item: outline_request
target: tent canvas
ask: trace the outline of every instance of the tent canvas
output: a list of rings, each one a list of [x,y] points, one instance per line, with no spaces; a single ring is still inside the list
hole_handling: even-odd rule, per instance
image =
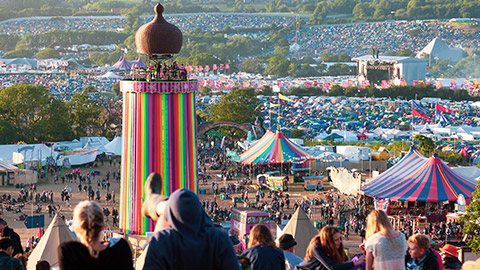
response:
[[[105,145],[106,153],[109,154],[119,156],[123,155],[122,154],[122,138],[120,137],[115,137],[112,141]]]
[[[113,69],[122,70],[130,70],[131,68],[131,63],[128,61],[127,61],[125,57],[121,56],[119,60],[113,65],[112,66]]]
[[[318,234],[318,230],[314,226],[301,207],[298,207],[296,211],[290,220],[282,231],[281,235],[288,233],[292,235],[297,243],[296,247],[293,253],[301,258],[305,258],[306,250],[312,238]]]
[[[100,76],[98,76],[98,78],[111,79],[123,79],[123,77],[114,73],[110,71]]]
[[[78,240],[72,231],[70,231],[68,227],[58,214],[55,216],[37,245],[28,258],[27,270],[35,270],[36,263],[40,260],[45,260],[49,262],[52,267],[58,267],[58,248],[61,243],[69,241],[78,241]]]
[[[476,180],[456,173],[451,169],[440,159],[436,153],[431,157],[427,159],[419,154],[413,146],[408,154],[394,166],[373,180],[365,184],[362,190],[367,195],[378,198],[384,198],[393,200],[404,201],[438,202],[443,201],[456,201],[461,193],[467,199],[472,197],[472,194],[476,187]]]
[[[63,152],[64,158],[64,159],[68,159],[69,164],[72,165],[81,165],[93,162],[95,161],[99,151],[99,147],[93,147],[95,148],[79,149],[72,151]]]
[[[7,162],[0,160],[0,171],[15,171],[19,169],[19,168],[15,166],[10,164]]]
[[[244,164],[268,164],[291,163],[299,163],[311,159],[312,157],[298,145],[290,140],[281,132],[277,131],[278,132],[267,131],[261,139],[260,139],[247,150],[240,155],[240,162]]]

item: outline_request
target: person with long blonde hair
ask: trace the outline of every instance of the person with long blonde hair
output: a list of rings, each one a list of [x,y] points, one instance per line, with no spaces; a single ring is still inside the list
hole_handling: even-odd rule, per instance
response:
[[[248,248],[240,256],[248,259],[251,265],[251,270],[285,270],[285,260],[284,255],[282,250],[276,247],[274,240],[269,228],[262,224],[256,224],[251,230],[249,235],[249,239]]]
[[[375,269],[388,270],[405,270],[405,257],[407,248],[406,239],[404,234],[395,230],[390,222],[386,213],[380,210],[374,210],[367,216],[366,241],[365,247],[366,249],[366,269],[369,270]]]
[[[61,270],[81,270],[112,269],[133,270],[133,259],[131,249],[127,241],[121,238],[116,239],[112,238],[108,241],[102,241],[102,232],[105,227],[105,223],[102,210],[98,204],[92,201],[82,201],[75,207],[73,215],[73,225],[76,235],[80,241],[71,241],[62,243],[58,248],[59,264]]]
[[[317,269],[340,270],[344,270],[352,268],[361,264],[365,261],[365,257],[361,256],[356,262],[349,261],[345,253],[340,230],[338,228],[331,226],[325,226],[310,242],[306,251],[305,261],[297,265],[297,269]]]

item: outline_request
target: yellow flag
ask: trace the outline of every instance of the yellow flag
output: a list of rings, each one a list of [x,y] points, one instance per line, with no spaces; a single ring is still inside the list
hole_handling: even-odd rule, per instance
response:
[[[293,102],[294,102],[294,101],[279,93],[279,98],[286,101]]]
[[[275,104],[270,102],[270,107],[274,107],[281,106],[279,104]]]

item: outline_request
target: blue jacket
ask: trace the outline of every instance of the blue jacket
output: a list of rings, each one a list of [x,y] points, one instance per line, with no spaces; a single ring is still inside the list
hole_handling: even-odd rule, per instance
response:
[[[251,266],[251,270],[285,270],[285,258],[282,250],[272,247],[265,245],[256,245],[244,251],[241,256],[249,259]]]
[[[19,259],[10,257],[8,254],[2,251],[0,251],[0,269],[3,270],[23,270],[24,268],[22,263]]]

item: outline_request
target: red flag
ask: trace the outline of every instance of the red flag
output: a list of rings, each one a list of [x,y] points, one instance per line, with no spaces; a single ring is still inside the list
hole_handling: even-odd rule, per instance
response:
[[[436,109],[438,111],[442,112],[453,113],[453,111],[437,103],[436,104],[435,110]]]
[[[430,118],[422,114],[414,109],[412,109],[412,114],[413,116],[417,116],[423,118],[427,120],[431,120]]]

